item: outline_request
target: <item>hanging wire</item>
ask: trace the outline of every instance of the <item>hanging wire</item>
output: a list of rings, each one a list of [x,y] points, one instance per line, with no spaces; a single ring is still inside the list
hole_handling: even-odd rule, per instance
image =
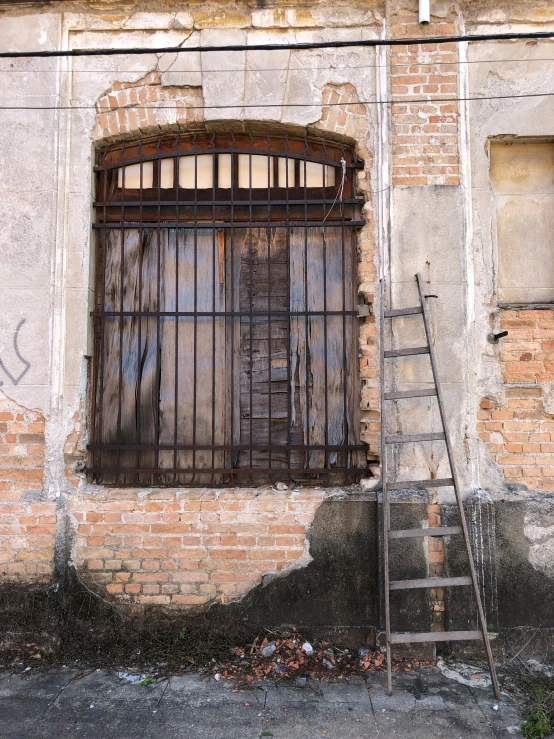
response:
[[[343,156],[340,161],[341,163],[342,171],[341,182],[335,198],[327,213],[323,219],[323,222],[325,222],[330,214],[333,208],[337,202],[337,200],[341,200],[341,216],[343,215],[342,208],[342,203],[344,187],[346,179],[346,161]]]

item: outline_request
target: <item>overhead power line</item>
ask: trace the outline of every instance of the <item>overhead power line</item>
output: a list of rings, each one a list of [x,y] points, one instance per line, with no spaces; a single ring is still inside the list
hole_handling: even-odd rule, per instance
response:
[[[547,39],[554,38],[554,30],[537,32],[493,34],[484,34],[432,37],[405,38],[393,39],[373,39],[294,43],[282,44],[240,44],[217,46],[186,46],[116,49],[111,48],[91,49],[50,50],[19,52],[0,52],[0,58],[27,58],[135,55],[174,53],[254,51],[311,50],[331,48],[374,47],[385,47],[427,44],[439,44],[495,40],[500,41],[514,40]]]
[[[163,74],[179,74],[183,72],[190,74],[220,73],[241,72],[253,73],[291,71],[289,72],[336,71],[346,70],[403,68],[417,66],[457,66],[479,64],[500,64],[516,62],[526,62],[530,63],[543,62],[554,62],[554,57],[531,57],[527,58],[479,59],[432,62],[410,60],[412,61],[401,63],[379,64],[333,65],[329,64],[318,66],[257,67],[249,68],[242,67],[219,69],[206,68],[174,71],[169,67]],[[111,74],[113,69],[48,69],[32,70],[25,68],[18,69],[9,67],[0,69],[0,75],[6,73],[27,75],[36,73],[57,75],[61,73],[72,74]],[[142,69],[129,69],[119,70],[119,74],[146,74],[150,72],[144,68]],[[157,71],[153,69],[149,71]]]
[[[442,97],[402,98],[379,100],[354,100],[350,102],[341,102],[333,103],[329,102],[293,103],[260,103],[254,104],[230,103],[223,105],[186,105],[182,108],[188,110],[245,109],[334,107],[359,105],[363,106],[376,105],[410,105],[416,103],[436,103],[440,104],[462,102],[533,98],[554,97],[554,92],[546,92],[542,93],[526,93],[511,95],[472,96],[464,97]],[[175,105],[131,105],[115,108],[97,106],[93,104],[85,105],[23,106],[0,106],[0,110],[95,110],[100,113],[121,110],[138,110],[143,109],[164,110],[178,110],[175,100]]]

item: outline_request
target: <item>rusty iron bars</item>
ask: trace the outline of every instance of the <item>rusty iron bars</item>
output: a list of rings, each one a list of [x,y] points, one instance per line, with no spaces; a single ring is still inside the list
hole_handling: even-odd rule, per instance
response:
[[[92,430],[87,471],[90,481],[119,485],[244,485],[283,482],[349,483],[358,480],[366,466],[366,447],[360,443],[354,230],[362,225],[352,173],[360,166],[350,148],[321,138],[201,132],[189,135],[174,134],[124,143],[98,151],[96,170],[96,248]]]

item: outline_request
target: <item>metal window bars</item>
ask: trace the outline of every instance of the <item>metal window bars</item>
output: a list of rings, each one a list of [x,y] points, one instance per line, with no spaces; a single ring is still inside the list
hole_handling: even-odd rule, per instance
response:
[[[90,481],[119,485],[250,485],[284,481],[341,484],[357,481],[366,466],[366,447],[360,443],[354,230],[362,225],[352,174],[359,167],[350,148],[321,138],[198,132],[194,134],[173,134],[123,143],[97,152],[96,251],[92,428],[88,467]]]

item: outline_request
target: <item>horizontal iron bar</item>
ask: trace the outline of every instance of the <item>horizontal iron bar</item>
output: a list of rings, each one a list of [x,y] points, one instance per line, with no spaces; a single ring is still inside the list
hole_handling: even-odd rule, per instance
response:
[[[237,451],[264,450],[279,451],[286,450],[315,451],[325,450],[334,451],[367,451],[367,445],[287,445],[265,444],[243,445],[224,445],[160,444],[113,444],[91,443],[86,447],[93,451],[102,450],[137,451],[146,450],[173,451],[187,450],[196,451]],[[272,418],[272,420],[281,420],[277,419]]]
[[[475,640],[482,639],[482,633],[479,631],[452,631],[448,632],[432,632],[410,633],[392,633],[390,636],[390,643],[393,644],[435,642],[441,642],[471,640]]]
[[[329,468],[258,468],[254,467],[250,468],[135,468],[103,468],[89,467],[85,471],[90,474],[101,474],[105,475],[116,474],[150,474],[154,475],[177,474],[198,474],[209,475],[214,474],[243,475],[270,474],[305,475],[322,474],[329,475],[343,473],[354,475],[360,475],[365,472],[365,468],[347,468],[343,467]]]
[[[285,226],[289,228],[299,227],[340,226],[347,228],[360,228],[366,225],[366,220],[312,220],[266,220],[256,221],[244,221],[224,222],[214,221],[210,222],[204,221],[187,221],[171,222],[125,221],[93,224],[93,229],[112,229],[129,228],[166,229],[189,228],[205,228],[209,229],[216,228],[262,228],[269,224],[272,227]],[[137,202],[137,208],[141,204]]]
[[[212,312],[204,311],[118,311],[91,311],[90,315],[95,318],[110,317],[226,317],[247,318],[280,317],[285,318],[303,316],[357,316],[357,310],[351,311],[254,311],[250,312],[244,311],[216,311]]]
[[[208,199],[184,200],[165,200],[145,199],[130,201],[118,201],[114,200],[104,201],[97,201],[93,202],[94,207],[104,207],[113,208],[145,206],[177,206],[201,208],[207,206],[243,206],[247,207],[254,206],[285,206],[324,205],[359,205],[364,203],[364,198],[338,199],[329,197],[321,199],[304,199],[300,200],[294,199],[285,200],[279,199],[262,200],[242,199],[212,200]]]
[[[386,486],[388,490],[399,490],[424,489],[438,487],[453,486],[454,483],[453,478],[440,478],[435,479],[412,481],[403,481],[387,482]]]
[[[387,436],[385,438],[385,444],[406,443],[429,441],[436,441],[445,440],[445,436],[444,432],[440,432],[436,433],[407,435]]]
[[[425,397],[436,396],[437,392],[436,388],[425,389],[404,391],[385,392],[384,396],[385,400]]]
[[[206,154],[232,153],[239,154],[248,154],[270,156],[274,156],[285,159],[315,162],[331,166],[341,169],[341,162],[326,158],[312,156],[306,153],[290,153],[273,149],[262,149],[229,147],[213,148],[201,148],[187,149],[181,151],[167,152],[126,159],[118,162],[94,165],[94,171],[107,171],[131,164],[162,159],[173,159],[185,156],[196,156]],[[355,161],[351,164],[346,163],[346,169],[363,169],[363,163]],[[302,185],[297,189],[305,189]]]
[[[429,354],[429,347],[417,347],[415,348],[410,348],[394,350],[388,350],[384,351],[384,357],[389,358],[407,356]]]
[[[404,316],[414,315],[422,313],[422,306],[416,306],[411,308],[395,309],[387,310],[383,313],[385,318],[390,318]]]
[[[462,526],[456,526],[448,527],[433,527],[417,529],[393,530],[389,531],[389,538],[396,539],[419,537],[440,536],[445,536],[458,534],[462,533]]]
[[[389,590],[398,590],[441,587],[472,585],[472,580],[470,576],[463,577],[441,577],[395,581],[391,581],[389,585]]]

